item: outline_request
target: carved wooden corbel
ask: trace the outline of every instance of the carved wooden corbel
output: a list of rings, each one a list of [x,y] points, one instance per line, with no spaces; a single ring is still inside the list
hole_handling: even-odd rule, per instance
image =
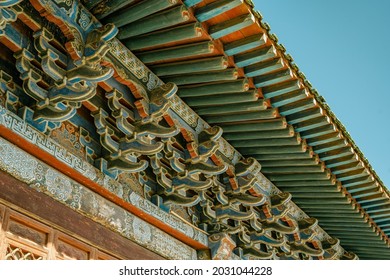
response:
[[[289,209],[290,208],[286,205],[291,199],[291,193],[282,192],[281,193],[274,195],[270,196],[270,203],[267,203],[262,206],[262,211],[259,211],[262,220],[268,219],[277,220],[283,217],[288,213]]]
[[[341,248],[340,247],[340,240],[336,238],[329,238],[329,239],[322,241],[322,248],[324,251],[323,258],[326,260],[333,260],[338,258],[338,252]]]
[[[115,35],[117,31],[113,25],[108,25],[90,32],[80,50],[83,55],[76,60],[70,58],[68,54],[64,53],[64,50],[53,46],[58,45],[53,35],[47,29],[42,29],[34,33],[34,46],[37,51],[39,58],[35,56],[25,48],[15,54],[17,61],[16,65],[21,75],[25,92],[37,102],[34,107],[24,109],[22,114],[25,118],[30,116],[30,110],[34,111],[32,119],[25,119],[36,127],[42,129],[42,123],[46,122],[59,123],[69,119],[75,115],[76,109],[80,107],[82,102],[86,101],[93,97],[96,92],[97,82],[103,81],[109,78],[113,74],[113,70],[100,65],[101,61],[108,49],[106,41],[112,39]],[[41,66],[41,70],[35,66],[38,62]],[[50,127],[49,124],[43,127]]]
[[[134,141],[130,144],[128,141],[125,146],[122,141],[127,141],[123,140],[124,136],[121,137],[120,133],[117,128],[112,126],[107,120],[109,117],[108,113],[101,109],[93,114],[97,131],[100,136],[100,143],[106,151],[104,158],[102,158],[95,162],[101,170],[103,172],[110,176],[115,177],[117,176],[119,171],[138,172],[144,170],[148,165],[147,161],[143,160],[138,162],[137,156],[146,150],[152,154],[152,153],[157,152],[162,149],[161,145],[156,146],[152,144],[146,149],[144,143],[141,143]]]
[[[315,233],[314,229],[318,226],[318,220],[314,218],[306,218],[298,221],[297,223],[294,221],[289,219],[289,223],[297,224],[297,231],[292,234],[286,234],[287,242],[291,250],[296,251],[296,253],[301,253],[309,257],[319,257],[323,255],[324,251],[321,247],[321,242],[314,242]]]
[[[17,112],[19,105],[19,97],[13,93],[15,90],[15,85],[14,85],[12,77],[2,70],[0,70],[0,105],[3,105],[6,109],[15,113],[17,113]]]
[[[21,11],[21,9],[17,4],[23,1],[21,0],[4,0],[0,2],[0,37],[2,32],[2,31],[6,26],[8,23],[16,21],[18,15]]]

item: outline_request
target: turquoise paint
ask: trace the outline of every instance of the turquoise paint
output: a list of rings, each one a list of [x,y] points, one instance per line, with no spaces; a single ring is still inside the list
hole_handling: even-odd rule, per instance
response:
[[[281,58],[276,58],[271,60],[254,64],[244,68],[245,75],[248,77],[253,77],[263,75],[273,71],[280,70],[284,67],[284,63],[282,62]]]
[[[271,103],[273,107],[279,107],[290,104],[297,101],[301,100],[307,97],[307,94],[305,89],[301,89],[299,90],[293,91],[289,93],[279,96],[272,98],[271,99]]]
[[[302,122],[298,124],[294,125],[295,131],[299,133],[305,131],[315,128],[320,127],[325,125],[329,122],[328,118],[321,116],[316,118],[315,118]]]
[[[254,78],[253,80],[256,87],[262,87],[290,80],[292,79],[291,71],[290,69],[286,69],[281,71],[273,73],[255,77]]]
[[[291,80],[293,81],[288,81],[280,84],[263,87],[262,90],[264,97],[269,99],[280,95],[284,94],[300,89],[300,84],[298,80]]]
[[[317,117],[323,116],[323,111],[321,108],[317,107],[312,107],[314,108],[310,108],[287,116],[286,119],[287,119],[289,124],[295,124]]]
[[[243,39],[231,42],[224,45],[224,50],[227,55],[231,56],[259,47],[263,46],[266,42],[266,38],[265,34],[261,35],[255,34],[257,35],[250,36]]]
[[[345,140],[336,140],[336,141],[329,143],[321,145],[315,146],[314,145],[313,149],[317,154],[334,150],[335,149],[340,148],[345,146]]]
[[[218,0],[200,8],[195,11],[195,17],[199,20],[197,21],[203,22],[208,20],[223,13],[236,7],[242,3],[244,1],[240,0]]]
[[[187,7],[191,7],[196,5],[200,3],[201,2],[203,1],[201,0],[184,0],[183,2]]]
[[[210,35],[213,39],[217,39],[225,36],[242,29],[253,24],[254,20],[253,16],[249,15],[243,15],[221,23],[216,25],[210,26],[208,31]]]
[[[292,114],[303,110],[306,109],[312,108],[315,104],[314,103],[314,99],[312,98],[307,98],[295,102],[291,104],[279,107],[279,111],[282,116],[284,116]]]
[[[268,59],[273,58],[276,56],[276,49],[272,46],[270,47],[266,47],[247,53],[243,54],[239,54],[235,56],[234,55],[234,60],[237,66],[239,67],[243,67],[260,62],[262,62]]]

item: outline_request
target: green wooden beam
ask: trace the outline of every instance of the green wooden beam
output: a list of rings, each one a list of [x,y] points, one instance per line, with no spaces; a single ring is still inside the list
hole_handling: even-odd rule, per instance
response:
[[[319,117],[324,115],[324,111],[322,108],[318,107],[313,107],[295,113],[290,115],[286,116],[286,118],[290,124],[295,124],[314,118]]]
[[[368,183],[372,183],[371,184],[375,183],[375,182],[372,176],[365,176],[365,177],[354,179],[353,179],[346,181],[343,182],[343,186],[348,187],[346,188],[357,186]]]
[[[247,133],[235,132],[237,133],[228,133],[224,132],[224,138],[229,141],[232,140],[241,140],[260,139],[281,138],[285,138],[292,137],[295,133],[292,127],[293,126],[287,126],[287,128],[285,129],[271,130],[255,132]]]
[[[326,152],[320,153],[318,154],[321,160],[325,161],[328,160],[342,157],[343,156],[348,155],[353,153],[353,149],[351,147],[347,146],[348,147],[344,147],[333,150]]]
[[[387,260],[390,258],[390,254],[388,248],[378,249],[376,249],[372,248],[371,250],[367,249],[364,250],[364,249],[357,247],[353,249],[353,252],[356,252],[360,257],[360,255],[367,256],[376,256],[378,260],[379,259]]]
[[[99,5],[95,7],[91,11],[97,19],[101,20],[108,16],[109,15],[137,1],[135,0],[106,0],[104,1],[104,5],[103,9],[101,5]]]
[[[270,174],[274,175],[279,174],[285,174],[304,173],[319,173],[324,171],[324,166],[320,165],[315,165],[317,166],[303,166],[283,167],[262,167],[262,173],[266,174],[266,175]]]
[[[320,145],[335,141],[343,138],[340,132],[333,132],[326,135],[318,136],[320,137],[315,137],[307,139],[307,143],[312,146]]]
[[[376,201],[380,201],[381,202],[385,198],[382,192],[378,192],[376,193],[372,193],[372,194],[368,196],[360,197],[356,198],[356,201],[360,203],[360,204],[369,203],[371,204],[369,205],[375,204]]]
[[[373,219],[381,218],[386,217],[390,217],[390,209],[389,207],[389,211],[383,212],[382,212],[379,214],[370,214],[370,217]]]
[[[319,221],[319,225],[322,227],[328,227],[336,226],[352,228],[364,228],[364,229],[368,228],[372,228],[369,223],[365,222],[361,219],[356,221],[350,221],[352,220],[346,221],[342,216],[342,218],[335,221],[329,221],[321,220]]]
[[[223,81],[227,81],[236,80],[238,76],[238,72],[236,68],[227,68],[229,69],[218,71],[212,71],[204,73],[186,74],[177,75],[173,76],[168,76],[163,78],[164,82],[170,82],[174,83],[179,86],[182,85],[194,84],[203,83]]]
[[[239,80],[221,82],[217,83],[211,83],[196,85],[180,86],[177,94],[181,97],[194,97],[214,95],[221,94],[237,92],[246,92],[249,88],[249,83],[247,79],[237,79]]]
[[[272,182],[291,181],[314,180],[319,180],[319,181],[323,180],[328,181],[331,177],[331,175],[329,171],[325,171],[327,172],[313,173],[303,173],[287,174],[273,175],[269,175],[267,176]]]
[[[364,218],[362,213],[342,213],[342,215],[339,214],[341,213],[330,213],[316,212],[312,212],[312,216],[317,218],[320,219],[327,219],[332,220],[330,219],[340,220],[340,216],[344,217],[342,218],[348,220],[356,219],[363,220]]]
[[[279,119],[271,120],[259,121],[254,123],[234,124],[226,124],[222,126],[224,132],[242,132],[249,133],[253,131],[273,130],[276,129],[283,129],[287,127],[287,124],[284,118],[277,118]]]
[[[132,6],[114,14],[108,16],[102,21],[105,23],[114,23],[116,27],[120,27],[160,11],[175,5],[177,1],[165,0],[144,0]]]
[[[234,56],[234,60],[235,64],[239,67],[243,67],[260,62],[276,57],[277,52],[274,46],[266,46],[259,49],[249,52],[241,54],[236,55]]]
[[[377,233],[369,233],[361,232],[361,233],[353,231],[349,232],[337,231],[331,230],[332,236],[339,238],[341,242],[341,246],[347,250],[352,250],[351,246],[354,248],[360,247],[361,248],[366,246],[371,248],[371,251],[374,251],[374,248],[384,248],[384,249],[388,248],[388,244],[383,240],[382,240],[380,236],[374,235]]]
[[[234,42],[224,44],[224,50],[227,55],[232,56],[258,47],[262,47],[267,41],[267,36],[264,34],[256,34],[242,39],[233,41]]]
[[[276,71],[283,69],[285,65],[282,59],[278,57],[277,57],[270,60],[258,63],[253,64],[244,68],[244,72],[247,77],[253,77],[268,74],[271,72]]]
[[[369,201],[368,202],[364,202],[360,203],[361,207],[365,208],[363,209],[368,209],[372,207],[380,206],[385,205],[388,203],[388,198],[382,198],[373,202]]]
[[[287,69],[279,70],[279,71],[254,77],[253,80],[256,87],[262,87],[282,82],[287,81],[293,79],[293,72],[288,67]]]
[[[335,175],[350,171],[363,167],[362,163],[359,161],[355,161],[346,164],[340,165],[336,167],[331,168],[333,174],[335,174]]]
[[[321,127],[327,125],[330,121],[329,117],[321,116],[319,117],[313,118],[308,120],[297,123],[293,125],[296,131],[299,132],[307,131],[316,128]],[[310,100],[307,100],[307,103],[310,103]]]
[[[316,104],[316,103],[314,99],[315,98],[309,97],[308,98],[302,99],[286,105],[279,107],[279,111],[281,115],[285,116],[307,109],[311,108],[317,105]]]
[[[278,160],[262,161],[261,165],[263,166],[261,167],[272,167],[295,166],[310,166],[315,165],[319,163],[319,158],[315,156],[311,159],[291,160]]]
[[[306,159],[311,158],[313,157],[312,153],[308,152],[302,153],[301,151],[300,153],[296,153],[280,154],[274,153],[276,154],[267,154],[257,155],[253,155],[254,158],[261,162],[263,160],[289,160]]]
[[[204,55],[213,53],[214,49],[214,44],[210,41],[204,41],[198,43],[188,44],[172,47],[149,51],[139,52],[136,53],[137,57],[143,62],[147,64],[150,63],[156,63],[161,61],[165,61],[175,59],[183,59],[199,55]]]
[[[183,2],[187,7],[191,7],[196,5],[200,3],[201,2],[203,1],[201,0],[184,0]]]
[[[243,3],[243,0],[218,0],[200,8],[195,11],[195,17],[196,17],[198,21],[203,22],[226,12],[238,6]]]
[[[368,197],[374,195],[380,194],[382,190],[381,189],[380,187],[377,187],[373,188],[352,193],[354,198],[359,199],[359,198]]]
[[[251,112],[255,111],[264,110],[266,109],[266,103],[261,100],[259,101],[249,102],[234,104],[223,105],[219,106],[205,107],[195,109],[196,112],[203,117],[204,116],[226,117],[231,115],[223,115],[226,114],[244,112]]]
[[[334,217],[317,217],[319,216],[315,217],[320,220],[320,225],[324,224],[325,225],[331,224],[334,223],[355,223],[363,223],[364,219],[363,219],[359,217],[353,218],[351,218],[345,217],[344,214],[341,220],[340,216]]]
[[[310,192],[300,192],[299,190],[297,191],[291,191],[291,189],[288,189],[288,192],[292,194],[293,198],[293,202],[294,200],[294,198],[299,198],[312,199],[310,198],[316,199],[320,199],[325,198],[323,199],[334,198],[340,198],[345,197],[345,194],[344,194],[340,192],[322,192],[318,191]]]
[[[234,141],[229,141],[233,146],[237,148],[242,147],[276,147],[285,146],[300,145],[302,141],[300,137],[297,135],[293,136],[295,137],[285,138],[279,138],[263,139],[259,139],[243,141],[238,140]]]
[[[339,139],[332,142],[327,143],[319,145],[312,146],[314,151],[319,154],[320,153],[321,153],[333,150],[339,148],[341,148],[348,145],[348,142],[344,139]]]
[[[307,98],[309,95],[307,89],[299,89],[288,93],[271,98],[271,103],[273,107],[279,107],[290,104],[303,99]]]
[[[390,202],[386,203],[388,204],[382,206],[372,207],[371,208],[366,210],[366,212],[370,214],[375,213],[377,213],[383,211],[388,211],[390,208]]]
[[[176,75],[202,72],[222,70],[227,68],[227,58],[223,56],[216,57],[210,58],[191,60],[179,62],[167,63],[162,64],[150,66],[150,68],[156,75],[161,76]]]
[[[359,160],[357,156],[354,154],[350,155],[349,155],[335,159],[325,161],[326,164],[328,168],[331,168],[346,164],[347,163],[349,163],[354,162]],[[309,140],[307,140],[308,142],[309,144]]]
[[[376,219],[374,220],[379,227],[384,226],[389,226],[390,224],[390,217],[386,217],[388,218]]]
[[[334,224],[332,225],[328,225],[323,227],[325,230],[330,232],[337,231],[345,231],[349,233],[353,232],[357,233],[361,232],[359,233],[373,233],[375,232],[375,228],[371,227],[362,228],[358,228],[346,227],[341,224],[341,225]],[[366,239],[365,237],[364,239]]]
[[[295,197],[297,199],[322,199],[337,198],[341,198],[343,197],[341,193],[337,192],[315,192],[311,193],[307,192],[290,192],[290,189],[287,190],[292,194],[293,198],[293,201],[295,201]]]
[[[269,154],[286,154],[304,152],[306,151],[306,144],[299,144],[301,145],[282,146],[277,148],[273,147],[247,147],[237,148],[242,154],[247,155],[262,154],[260,155]]]
[[[149,16],[136,21],[125,25],[119,28],[119,32],[117,37],[122,40],[139,35],[144,34],[158,30],[171,27],[175,25],[180,24],[187,22],[190,18],[187,8],[183,5],[172,8]]]
[[[351,194],[358,193],[362,191],[372,190],[373,189],[377,188],[377,185],[378,184],[370,182],[372,183],[365,183],[357,185],[350,187],[346,187],[346,188]]]
[[[207,96],[184,98],[185,101],[189,106],[197,108],[198,107],[207,107],[215,105],[232,104],[237,104],[241,103],[252,102],[258,100],[258,95],[257,91],[252,90],[245,92],[240,92],[228,94]],[[264,102],[263,100],[259,100],[260,104]]]
[[[369,243],[373,245],[385,245],[385,242],[381,240],[379,236],[378,237],[376,233],[368,233],[364,232],[360,237],[359,233],[354,232],[348,233],[347,229],[342,230],[344,231],[336,230],[330,230],[334,236],[340,239],[342,245],[343,243],[348,244],[352,244],[356,242],[360,243],[365,244]],[[365,240],[369,241],[371,242],[366,242]]]
[[[91,9],[97,5],[101,2],[103,2],[103,0],[85,0],[83,1],[82,1],[84,6],[88,9]]]
[[[268,99],[281,95],[294,91],[301,89],[300,82],[297,80],[291,80],[293,81],[289,81],[278,84],[267,86],[262,88],[262,90],[264,97]]]
[[[332,124],[326,124],[326,125],[316,128],[301,132],[300,135],[304,138],[306,139],[320,136],[329,134],[336,131],[335,126]]]
[[[213,39],[218,39],[225,36],[233,33],[251,25],[255,23],[255,18],[253,14],[245,14],[247,15],[242,15],[226,21],[210,26],[208,31],[210,35]]]
[[[386,226],[390,226],[390,217],[385,217],[387,218],[374,219],[374,221],[379,227]]]
[[[363,242],[356,244],[356,248],[362,253],[366,252],[368,253],[372,253],[376,252],[377,253],[382,252],[386,254],[389,254],[390,252],[389,247],[390,249],[390,246],[384,242],[382,246],[378,245],[374,246],[369,246],[372,245],[368,242],[366,243]],[[343,243],[345,243],[344,241]]]
[[[147,48],[156,47],[164,44],[168,44],[200,37],[203,33],[202,27],[200,23],[192,23],[188,24],[175,27],[158,31],[148,34],[142,35],[127,39],[123,41],[126,46],[131,50],[138,50]]]
[[[365,168],[360,168],[362,169],[358,169],[337,174],[337,179],[342,182],[353,179],[358,178],[365,177],[368,175]]]
[[[387,244],[374,244],[376,245],[369,243],[371,242],[358,242],[355,240],[349,241],[347,236],[346,238],[345,236],[345,240],[342,241],[343,245],[342,243],[343,248],[345,246],[357,246],[360,248],[371,248],[371,250],[376,248],[380,249],[381,248],[389,248],[385,245]],[[352,247],[351,250],[353,250]]]
[[[360,215],[363,219],[363,215],[362,212],[358,209],[357,208],[352,210],[351,209],[347,210],[343,209],[327,209],[325,212],[324,209],[309,209],[307,210],[308,215],[309,215],[314,217],[322,215],[336,215],[340,217],[345,215],[347,216]]]
[[[310,209],[308,208],[304,211],[309,215],[315,217],[315,215],[322,213],[328,214],[329,213],[337,214],[341,216],[345,214],[352,214],[354,213],[359,214],[360,212],[358,208],[352,209],[340,209],[334,208],[326,209],[316,208]]]
[[[322,196],[322,195],[326,196],[327,194],[331,194],[340,195],[340,191],[336,188],[334,187],[330,187],[320,186],[322,187],[316,186],[293,186],[295,187],[289,186],[277,186],[280,188],[285,191],[286,191],[290,192],[293,196],[293,197],[297,195],[300,196],[304,197],[306,195],[310,196],[317,195],[317,194]]]
[[[297,187],[308,188],[308,187],[320,189],[333,189],[339,191],[338,185],[330,180],[316,180],[304,178],[305,179],[299,180],[289,181],[289,180],[277,182],[277,186],[281,188]]]
[[[312,202],[314,203],[306,202],[308,203],[300,203],[296,202],[297,205],[306,212],[308,212],[308,214],[311,209],[321,209],[326,210],[328,211],[332,209],[335,210],[349,210],[351,211],[356,209],[354,205],[352,204],[339,204],[331,203],[327,204],[323,201],[319,203]]]
[[[231,122],[236,122],[251,121],[262,120],[273,119],[277,116],[277,112],[276,109],[272,108],[272,109],[263,110],[255,112],[244,112],[246,113],[241,112],[234,114],[225,115],[217,116],[207,116],[203,118],[209,123],[212,124],[219,124]]]

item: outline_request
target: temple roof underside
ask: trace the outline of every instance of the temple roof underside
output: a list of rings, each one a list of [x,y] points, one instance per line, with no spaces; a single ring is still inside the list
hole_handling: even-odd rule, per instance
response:
[[[16,1],[1,3],[0,40],[1,44],[0,65],[0,113],[14,116],[43,135],[61,142],[59,131],[78,136],[67,149],[111,180],[122,182],[131,177],[141,187],[132,190],[164,211],[179,216],[197,230],[209,236],[209,246],[214,258],[222,253],[212,249],[223,240],[231,244],[235,259],[390,259],[390,203],[388,191],[342,125],[296,65],[250,1],[238,0],[142,0],[93,0],[56,2],[40,0]],[[7,127],[6,118],[0,118],[0,136],[8,138],[2,127]],[[203,247],[196,242],[192,246],[201,251]]]

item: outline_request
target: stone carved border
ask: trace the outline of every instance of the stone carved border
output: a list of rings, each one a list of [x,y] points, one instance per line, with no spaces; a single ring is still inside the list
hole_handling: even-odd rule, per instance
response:
[[[134,215],[102,197],[36,159],[22,150],[0,137],[0,169],[10,174],[20,180],[28,184],[36,190],[44,193],[57,201],[66,205],[78,212],[111,229],[125,237],[160,255],[169,259],[197,259],[196,250],[181,242],[159,229],[147,223]]]

